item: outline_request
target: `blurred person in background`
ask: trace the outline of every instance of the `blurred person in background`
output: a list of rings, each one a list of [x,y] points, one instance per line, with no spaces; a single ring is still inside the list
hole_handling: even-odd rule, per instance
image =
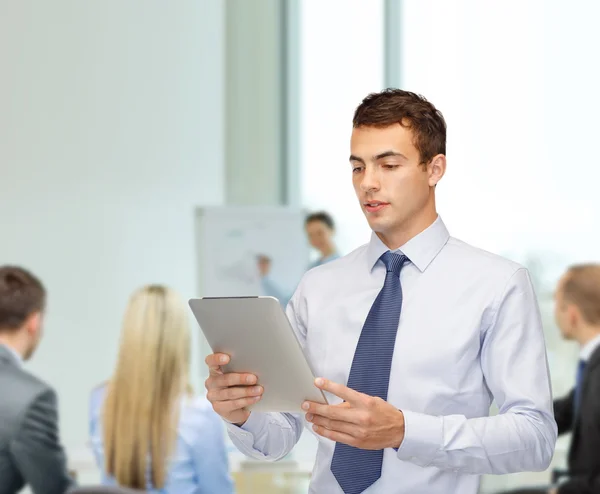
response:
[[[162,285],[149,285],[132,294],[124,316],[119,353],[115,370],[108,383],[94,390],[91,397],[90,426],[91,444],[105,485],[113,485],[168,494],[232,494],[233,486],[229,471],[222,423],[206,399],[192,395],[189,379],[190,353],[190,333],[187,307],[174,291]]]
[[[561,472],[560,483],[556,487],[525,488],[514,491],[511,494],[534,494],[538,493],[565,494],[600,494],[600,300],[600,264],[584,264],[572,266],[560,279],[555,292],[555,317],[557,325],[565,339],[575,341],[580,347],[579,359],[573,389],[564,397],[554,401],[554,412],[559,434],[572,433],[568,457],[568,468],[566,472]]]
[[[74,483],[68,473],[66,456],[59,439],[57,396],[53,388],[24,369],[22,363],[32,357],[42,337],[43,321],[46,302],[46,291],[39,279],[25,269],[14,266],[1,266],[0,271],[0,494],[13,494],[20,491],[26,484],[36,494],[64,494]]]
[[[319,252],[319,257],[307,266],[308,270],[339,258],[339,255],[334,241],[335,229],[334,221],[330,214],[322,211],[309,214],[305,220],[305,229],[310,245]],[[271,259],[265,255],[258,255],[258,267],[261,278],[261,285],[263,294],[267,296],[272,296],[278,299],[283,307],[286,307],[293,293],[287,292],[283,289],[270,277],[271,263]]]

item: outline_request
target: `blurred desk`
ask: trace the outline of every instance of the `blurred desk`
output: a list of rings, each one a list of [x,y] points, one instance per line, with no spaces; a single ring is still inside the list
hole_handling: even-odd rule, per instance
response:
[[[236,494],[305,494],[308,490],[313,465],[313,461],[297,461],[290,459],[283,459],[277,462],[269,462],[249,459],[240,453],[236,451],[229,454],[230,470],[236,486]],[[82,485],[100,483],[100,473],[95,463],[94,456],[88,447],[73,449],[69,449],[69,468],[76,472],[78,482]]]
[[[235,482],[237,494],[263,493],[268,494],[298,494],[307,492],[313,467],[313,462],[291,460],[286,458],[276,462],[270,462],[250,459],[233,454],[230,458],[232,476]]]

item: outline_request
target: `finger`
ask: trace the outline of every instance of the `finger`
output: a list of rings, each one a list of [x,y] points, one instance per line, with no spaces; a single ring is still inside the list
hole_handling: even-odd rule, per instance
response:
[[[263,392],[263,388],[260,386],[243,386],[239,387],[234,387],[211,389],[207,394],[207,399],[212,402],[234,400],[247,397],[261,396]]]
[[[302,406],[302,408],[306,411],[308,411],[313,405],[316,406],[321,406],[335,408],[344,410],[347,409],[355,408],[350,403],[346,402],[339,403],[334,405],[324,405],[320,403],[309,401],[305,401]]]
[[[304,410],[312,414],[317,415],[336,420],[341,420],[349,422],[351,418],[352,409],[348,408],[344,409],[337,407],[334,405],[323,405],[318,403],[312,402],[306,402],[303,406]]]
[[[247,385],[253,385],[257,383],[257,377],[252,374],[226,373],[228,374],[219,374],[209,377],[206,382],[207,389],[226,388],[234,386]]]
[[[361,405],[364,403],[364,399],[369,396],[358,392],[338,383],[322,378],[315,379],[315,384],[318,388],[333,394],[349,403],[356,405]]]
[[[316,425],[323,427],[332,431],[345,433],[354,437],[361,437],[361,435],[356,433],[359,430],[356,424],[335,420],[330,419],[317,415],[307,414],[306,420]]]
[[[214,353],[216,354],[211,354],[206,357],[205,362],[207,366],[208,366],[210,370],[219,370],[220,366],[224,365],[228,363],[230,359],[228,355],[220,353]]]
[[[328,429],[317,425],[313,425],[314,432],[321,436],[329,439],[333,441],[343,443],[352,446],[357,446],[358,440],[352,436],[346,433],[334,431]]]
[[[230,413],[234,411],[242,409],[260,401],[261,396],[256,396],[252,397],[242,398],[234,400],[214,402],[213,406],[214,410],[219,414],[224,413]]]
[[[303,405],[303,409],[311,414],[321,416],[329,419],[342,421],[356,424],[360,423],[362,416],[362,410],[358,409],[347,403],[336,405],[324,405],[313,402],[305,402]]]

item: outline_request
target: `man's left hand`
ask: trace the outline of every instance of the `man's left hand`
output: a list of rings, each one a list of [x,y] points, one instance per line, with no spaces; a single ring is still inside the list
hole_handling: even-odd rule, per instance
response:
[[[308,401],[303,404],[303,409],[307,412],[306,419],[313,424],[313,430],[319,435],[332,440],[362,449],[373,450],[378,450],[391,447],[398,448],[404,439],[404,416],[402,412],[380,398],[360,393],[347,387],[319,377],[315,382],[316,386],[337,396],[346,401],[337,405],[324,405]]]

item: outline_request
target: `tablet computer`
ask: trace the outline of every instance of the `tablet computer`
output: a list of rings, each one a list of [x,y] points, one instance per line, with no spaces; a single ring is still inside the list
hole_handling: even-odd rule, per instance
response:
[[[230,363],[223,367],[224,372],[251,373],[257,376],[259,385],[263,386],[263,395],[260,401],[248,407],[248,410],[271,412],[288,412],[303,413],[301,407],[305,399],[326,405],[327,401],[322,391],[314,385],[315,376],[303,352],[300,344],[279,301],[273,297],[253,296],[251,297],[206,297],[188,300],[190,307],[206,339],[214,353],[224,353],[230,356]]]

